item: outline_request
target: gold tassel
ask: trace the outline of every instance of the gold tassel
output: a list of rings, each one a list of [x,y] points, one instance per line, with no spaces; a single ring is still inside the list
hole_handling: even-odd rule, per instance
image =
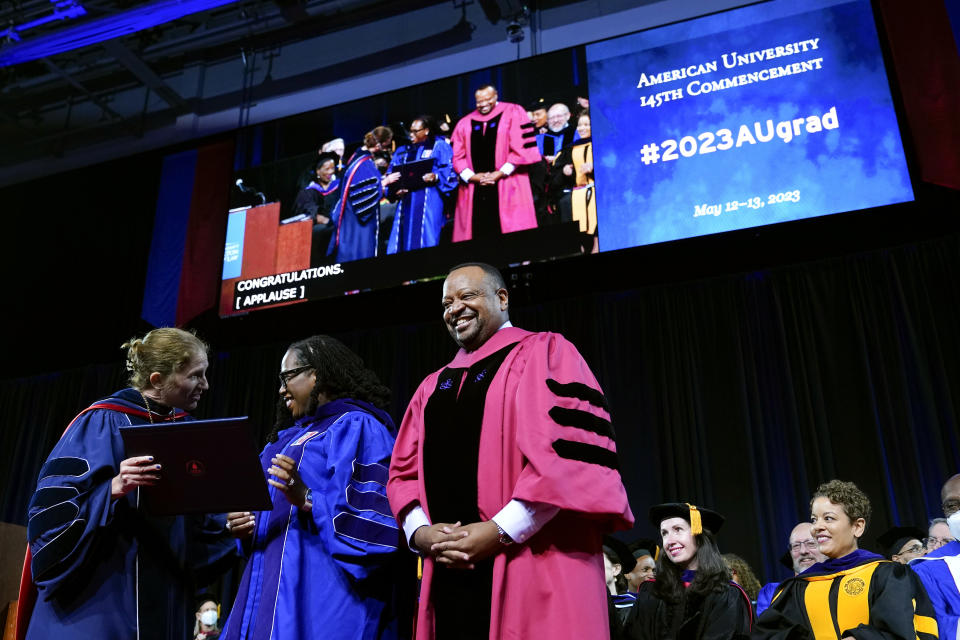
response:
[[[700,535],[703,531],[701,514],[696,506],[688,503],[686,503],[690,512],[690,517],[691,533],[694,535]]]

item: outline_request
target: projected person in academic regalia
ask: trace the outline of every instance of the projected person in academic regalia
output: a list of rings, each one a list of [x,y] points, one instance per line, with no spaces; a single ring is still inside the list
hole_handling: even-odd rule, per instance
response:
[[[387,253],[396,253],[437,245],[445,220],[444,215],[445,203],[456,189],[458,180],[452,165],[452,148],[446,140],[437,134],[437,125],[431,116],[419,116],[410,126],[410,144],[398,148],[393,156],[389,173],[396,171],[397,165],[428,159],[434,160],[431,169],[422,176],[425,188],[405,193],[398,203],[394,217],[387,249]]]
[[[392,151],[393,132],[387,127],[379,126],[365,135],[363,146],[354,153],[344,172],[340,198],[334,207],[332,219],[333,229],[327,253],[332,261],[343,262],[374,257],[379,253],[380,214],[380,202],[384,188],[398,177],[389,175],[382,177],[374,161],[373,154],[378,151]]]
[[[578,118],[577,130],[578,138],[574,143],[563,148],[556,157],[551,169],[550,192],[562,222],[578,221],[583,251],[594,253],[598,252],[596,193],[595,188],[590,114],[585,110]]]
[[[194,410],[206,388],[207,346],[193,334],[174,328],[160,328],[125,344],[131,386],[89,406],[70,424],[41,469],[37,489],[30,502],[28,534],[33,582],[40,591],[31,618],[25,609],[31,595],[21,591],[19,625],[27,624],[26,640],[93,638],[100,640],[181,640],[191,636],[195,592],[233,562],[236,548],[221,516],[150,516],[139,508],[139,487],[163,483],[163,470],[148,456],[125,458],[119,427],[190,420],[184,410]]]
[[[511,326],[508,313],[508,293],[498,269],[477,262],[453,268],[443,284],[443,320],[460,350],[449,365],[425,378],[406,410],[392,459],[387,494],[410,546],[425,556],[417,626],[417,639],[550,638],[554,640],[604,638],[609,632],[601,547],[604,532],[631,527],[633,519],[618,469],[617,454],[606,401],[593,374],[574,346],[556,333],[532,333]]]
[[[534,126],[522,106],[498,101],[497,90],[489,84],[477,90],[475,94],[477,108],[458,122],[452,133],[453,165],[462,182],[458,191],[453,234],[454,242],[481,237],[493,237],[501,234],[535,228],[537,222],[530,182],[525,166],[540,161]]]
[[[537,144],[540,152],[548,164],[553,164],[557,156],[563,148],[567,147],[577,141],[579,137],[577,130],[569,125],[571,113],[568,107],[562,103],[555,103],[549,108],[547,119],[548,125],[546,131],[537,134]]]
[[[340,194],[340,181],[336,174],[338,157],[333,153],[321,153],[318,158],[313,179],[296,195],[291,215],[305,215],[312,219],[313,225],[311,251],[311,266],[318,266],[325,263],[327,250],[334,227],[332,219],[334,205],[338,202]]]

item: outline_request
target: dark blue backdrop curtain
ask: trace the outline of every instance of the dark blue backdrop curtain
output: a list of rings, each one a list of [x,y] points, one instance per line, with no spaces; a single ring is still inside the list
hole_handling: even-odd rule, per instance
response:
[[[523,304],[524,290],[514,291],[513,323],[528,329],[560,331],[580,348],[603,385],[612,407],[625,481],[639,525],[625,537],[654,534],[645,517],[649,505],[666,500],[687,500],[715,507],[729,518],[719,538],[722,550],[744,555],[763,579],[781,578],[786,570],[777,565],[791,527],[806,517],[809,495],[819,482],[835,477],[856,481],[873,499],[874,517],[866,535],[868,544],[889,525],[923,523],[939,513],[939,487],[945,478],[960,469],[957,416],[960,382],[960,300],[958,239],[954,236],[898,248],[756,272],[606,294],[583,294],[545,304]],[[0,434],[1,518],[21,524],[40,464],[70,418],[86,404],[124,384],[120,362],[0,382],[0,401],[7,424]],[[394,391],[394,416],[398,419],[421,378],[450,359],[455,347],[438,321],[339,334]],[[286,344],[278,342],[214,353],[211,360],[211,391],[200,407],[199,415],[251,415],[263,437],[270,429],[276,396],[276,373]]]

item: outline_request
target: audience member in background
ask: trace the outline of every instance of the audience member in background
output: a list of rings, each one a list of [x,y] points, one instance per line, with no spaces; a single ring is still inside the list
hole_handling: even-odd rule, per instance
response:
[[[343,168],[342,159],[344,151],[344,141],[340,138],[324,143],[317,151],[317,160],[326,154],[331,154],[334,158],[334,169],[335,173],[339,178]],[[302,190],[307,188],[311,181],[316,181],[316,172],[317,162],[304,168],[298,176],[296,186],[298,195]]]
[[[458,179],[452,165],[452,147],[442,136],[437,135],[437,124],[431,116],[422,115],[410,124],[410,145],[400,146],[393,155],[390,172],[399,171],[399,165],[429,159],[433,161],[430,170],[421,177],[426,188],[395,194],[401,198],[397,205],[387,247],[387,253],[397,253],[438,245],[441,230],[446,221],[444,214],[446,202],[457,188]]]
[[[743,558],[735,554],[729,553],[722,556],[725,564],[730,571],[732,581],[740,585],[747,594],[752,603],[755,603],[761,586],[750,566]]]
[[[826,560],[826,556],[820,552],[818,543],[812,534],[812,525],[808,522],[801,522],[794,527],[789,537],[788,551],[781,559],[781,564],[792,570],[795,576],[817,563]],[[775,581],[764,585],[760,590],[757,596],[756,614],[758,618],[769,605],[780,583]]]
[[[250,556],[222,636],[223,640],[286,638],[367,639],[396,637],[395,613],[390,610],[392,564],[400,537],[385,495],[387,468],[394,442],[393,424],[385,409],[389,402],[389,392],[356,354],[330,336],[316,336],[291,344],[281,362],[277,423],[260,457],[268,479],[273,508],[270,512],[228,514],[231,531],[242,541]]]
[[[343,157],[345,153],[345,141],[341,138],[336,138],[323,144],[321,148],[321,153],[333,153],[337,156],[336,168],[338,175],[341,173],[344,167],[343,161]]]
[[[577,221],[582,235],[582,244],[584,252],[593,253],[598,252],[596,195],[595,186],[590,113],[585,111],[578,119],[577,130],[579,137],[577,141],[561,150],[555,161],[551,172],[550,193],[558,210],[561,222]]]
[[[924,532],[916,527],[894,527],[877,537],[878,546],[886,558],[902,564],[907,564],[914,559],[925,555],[926,549],[922,541],[924,537]]]
[[[632,571],[627,572],[626,575],[630,591],[636,594],[641,583],[655,578],[655,563],[658,547],[653,540],[642,539],[631,544],[636,547],[632,552],[636,563]]]
[[[936,550],[956,540],[951,531],[946,518],[935,518],[930,521],[927,537],[922,541],[927,549],[928,553]]]
[[[318,266],[325,263],[327,250],[333,230],[332,211],[340,196],[340,182],[336,174],[337,155],[331,153],[320,153],[315,168],[315,175],[308,185],[297,194],[292,211],[293,216],[301,215],[310,217],[313,222],[311,253],[311,266]]]
[[[476,110],[462,118],[455,127],[451,139],[453,151],[453,167],[464,184],[458,190],[452,241],[456,242],[479,238],[492,238],[501,234],[535,228],[537,223],[530,183],[525,166],[539,162],[540,156],[536,148],[534,126],[521,106],[499,101],[496,89],[490,85],[484,85],[475,92]]]
[[[938,622],[940,640],[957,640],[960,626],[960,550],[960,542],[956,541],[960,533],[960,475],[954,475],[944,485],[941,492],[942,508],[950,530],[950,537],[955,539],[910,562],[910,566],[919,577],[931,598]]]
[[[345,170],[341,188],[341,196],[333,211],[332,222],[334,227],[327,253],[337,263],[373,257],[379,253],[380,212],[379,205],[384,188],[398,177],[382,176],[377,167],[373,153],[392,150],[392,132],[388,127],[379,126],[367,133],[364,139],[364,146],[357,150]]]
[[[27,640],[86,638],[117,640],[144,637],[180,640],[191,636],[190,612],[194,610],[193,594],[235,559],[235,546],[226,531],[223,516],[151,516],[140,508],[139,487],[163,483],[163,468],[150,456],[125,457],[119,427],[186,421],[207,388],[208,346],[193,334],[176,328],[159,328],[124,344],[130,386],[88,407],[72,421],[43,466],[28,510],[32,578],[41,593],[29,618],[30,592],[21,594],[17,625],[26,625]]]
[[[633,640],[701,639],[720,640],[743,637],[751,631],[752,611],[749,599],[742,589],[730,581],[730,576],[717,547],[714,536],[725,520],[716,511],[684,503],[668,503],[650,507],[650,523],[660,530],[663,551],[657,561],[656,580],[642,583],[624,629],[624,636]]]
[[[219,606],[217,602],[211,598],[204,596],[199,599],[200,605],[195,615],[195,620],[193,640],[213,640],[220,637],[220,630],[218,626],[219,616]]]
[[[537,139],[538,150],[548,165],[552,165],[560,151],[574,142],[578,139],[577,131],[569,125],[571,114],[569,109],[564,103],[555,103],[549,109],[547,115],[547,132],[538,134]]]
[[[855,640],[936,640],[937,626],[932,605],[919,579],[908,567],[859,548],[859,541],[868,526],[871,512],[870,500],[851,482],[832,480],[819,486],[811,502],[812,533],[827,560],[814,565],[799,575],[784,581],[771,604],[759,618],[753,640],[828,637],[851,638]]]
[[[526,169],[529,178],[536,216],[537,226],[542,227],[557,222],[558,218],[550,209],[547,191],[548,185],[548,164],[540,157],[538,161],[527,165]],[[547,131],[547,105],[544,98],[539,98],[527,105],[527,114],[534,126],[534,133],[539,134]]]
[[[450,114],[444,113],[442,117],[438,121],[437,135],[444,137],[448,142],[453,128],[453,123]]]
[[[548,130],[547,125],[547,104],[545,98],[539,98],[529,104],[527,108],[528,115],[534,126],[535,133],[539,134],[544,133]]]
[[[604,536],[603,549],[606,585],[608,592],[608,612],[610,623],[610,634],[612,639],[616,640],[622,637],[624,623],[636,598],[635,594],[629,591],[629,587],[625,574],[635,568],[635,559],[627,546],[618,539],[611,536]]]

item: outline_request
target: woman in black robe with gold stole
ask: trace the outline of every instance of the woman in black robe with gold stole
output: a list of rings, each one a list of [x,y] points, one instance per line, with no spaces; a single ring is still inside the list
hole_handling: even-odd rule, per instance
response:
[[[781,583],[770,606],[760,617],[753,635],[755,640],[936,640],[938,633],[933,607],[918,577],[905,565],[885,560],[882,556],[858,548],[858,541],[865,531],[871,510],[869,498],[851,482],[833,480],[819,486],[811,501],[812,531],[826,560]]]

